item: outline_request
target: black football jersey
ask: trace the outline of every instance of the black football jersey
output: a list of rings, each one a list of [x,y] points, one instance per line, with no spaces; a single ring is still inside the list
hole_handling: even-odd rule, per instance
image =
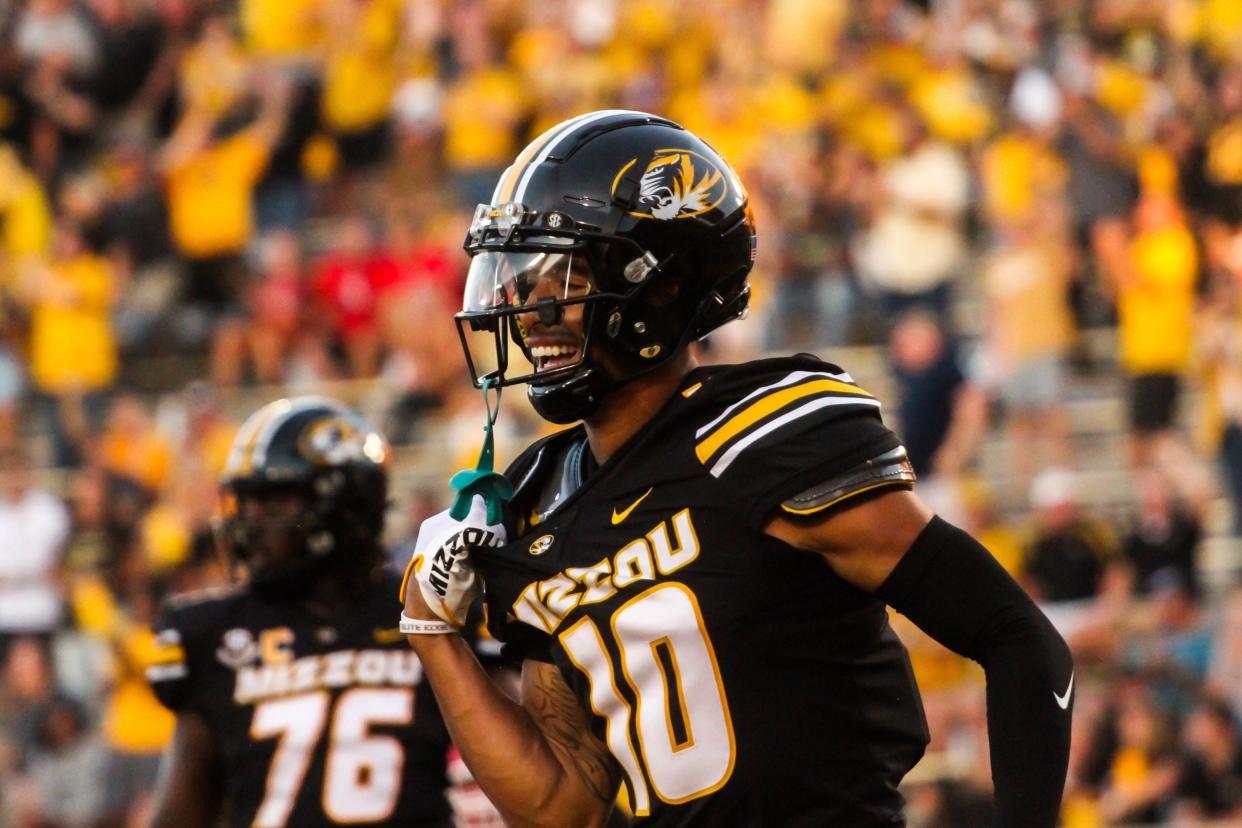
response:
[[[590,463],[581,427],[560,432],[530,447],[507,472],[517,489],[507,520],[511,543],[475,555],[486,584],[488,624],[512,656],[554,662],[594,719],[595,730],[624,771],[625,793],[641,825],[888,826],[905,824],[897,784],[922,755],[929,735],[907,655],[888,624],[884,604],[836,576],[821,557],[794,549],[763,532],[763,526],[799,492],[846,473],[901,444],[879,417],[879,403],[836,366],[803,356],[695,369],[661,411],[605,465],[582,473],[577,463]],[[875,487],[862,484],[845,498]]]
[[[147,672],[159,701],[176,713],[191,711],[204,718],[217,740],[224,779],[224,819],[229,826],[264,828],[354,825],[377,826],[450,825],[450,810],[444,793],[449,736],[417,657],[397,630],[399,577],[387,574],[375,580],[371,593],[351,611],[327,622],[293,601],[274,601],[244,587],[170,601],[156,629],[163,656]]]

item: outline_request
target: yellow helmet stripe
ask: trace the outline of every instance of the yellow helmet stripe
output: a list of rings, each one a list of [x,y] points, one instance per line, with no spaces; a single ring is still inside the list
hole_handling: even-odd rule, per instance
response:
[[[493,196],[493,205],[499,205],[511,201],[519,181],[532,158],[555,137],[567,127],[581,120],[583,116],[579,116],[569,121],[563,122],[551,127],[527,145],[503,174]]]
[[[524,148],[514,161],[506,170],[502,176],[493,197],[493,204],[498,205],[507,203],[511,201],[522,173],[530,161],[556,133],[559,125],[547,130]]]
[[[235,439],[235,446],[232,453],[236,456],[231,458],[226,470],[229,475],[238,474],[245,475],[251,473],[253,466],[252,457],[261,427],[273,413],[269,406],[262,409],[244,423],[241,430]]]
[[[253,471],[256,451],[267,428],[277,416],[288,410],[289,404],[287,400],[282,399],[269,404],[256,416],[254,429],[250,432],[245,445],[240,473],[244,475],[249,474]]]

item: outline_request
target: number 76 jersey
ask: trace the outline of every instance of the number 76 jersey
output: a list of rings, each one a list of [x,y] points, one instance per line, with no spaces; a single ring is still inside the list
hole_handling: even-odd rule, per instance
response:
[[[773,516],[812,520],[888,486],[910,486],[909,478],[885,480],[858,471],[901,446],[878,416],[878,403],[838,368],[808,356],[696,369],[654,419],[602,467],[592,469],[582,428],[566,430],[531,446],[507,472],[517,489],[507,521],[511,543],[474,556],[485,581],[488,623],[511,656],[554,662],[592,719],[595,731],[624,771],[625,794],[640,825],[903,826],[898,782],[922,755],[927,739],[926,724],[906,653],[888,625],[884,604],[838,578],[821,557],[793,549],[762,531]]]
[[[383,826],[450,826],[450,809],[444,791],[449,737],[419,661],[397,629],[399,578],[386,574],[375,579],[366,600],[331,622],[310,614],[294,600],[271,600],[244,587],[207,596],[172,599],[156,629],[163,656],[147,673],[159,700],[179,716],[189,713],[200,716],[215,736],[223,792],[225,824],[239,828],[313,828],[344,825]]]

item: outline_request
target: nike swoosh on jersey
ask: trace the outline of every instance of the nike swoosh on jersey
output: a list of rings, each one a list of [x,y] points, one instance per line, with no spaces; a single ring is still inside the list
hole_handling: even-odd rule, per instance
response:
[[[619,513],[614,507],[611,518],[612,525],[617,525],[626,519],[637,506],[651,494],[653,487],[651,487],[627,508]]]
[[[1059,707],[1064,710],[1068,709],[1069,703],[1073,688],[1074,680],[1074,673],[1071,671],[1071,676],[1066,690],[1063,696],[1054,692],[1054,698]]]
[[[373,637],[376,642],[383,644],[392,643],[400,640],[404,637],[397,627],[389,628],[383,628],[377,627],[373,629]]]

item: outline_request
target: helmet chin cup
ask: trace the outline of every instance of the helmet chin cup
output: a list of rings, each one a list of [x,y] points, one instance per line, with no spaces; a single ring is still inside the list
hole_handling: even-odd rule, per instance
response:
[[[570,378],[540,385],[537,381],[528,384],[527,393],[531,405],[542,418],[555,424],[569,424],[588,417],[598,409],[604,398],[617,384],[600,366],[585,361]]]

